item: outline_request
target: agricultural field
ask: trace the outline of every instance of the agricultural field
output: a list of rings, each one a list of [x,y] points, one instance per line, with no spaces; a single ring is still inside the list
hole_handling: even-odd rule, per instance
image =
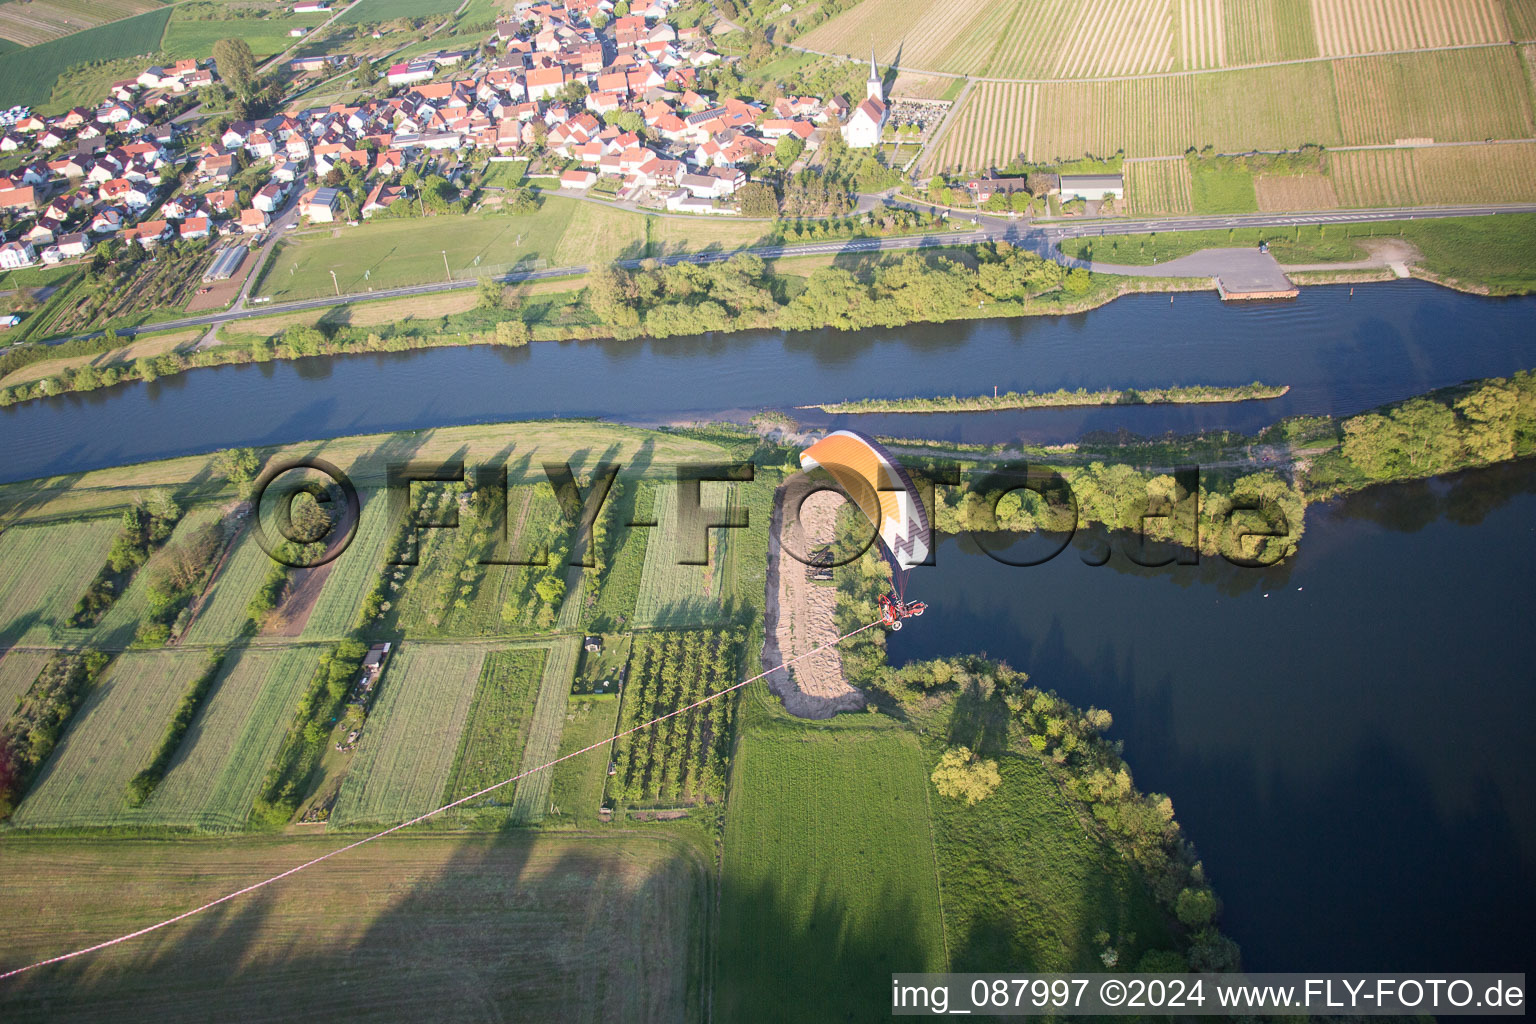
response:
[[[544,648],[519,648],[492,652],[484,658],[468,722],[462,734],[447,786],[442,795],[444,802],[450,802],[517,774],[547,654]],[[482,801],[492,805],[508,803],[511,795],[502,790]],[[482,805],[472,802],[465,809]]]
[[[1332,209],[1340,205],[1332,180],[1327,175],[1318,173],[1282,174],[1258,173],[1253,181],[1257,208],[1261,211],[1306,211]]]
[[[1056,70],[1057,77],[1076,78],[1148,74],[1172,70],[1174,57],[1173,10],[1170,0],[1087,0],[1077,15],[1068,34],[1067,44],[1060,52]],[[1185,6],[1190,30],[1186,52],[1192,55],[1203,55],[1209,31],[1200,13],[1201,8],[1214,5],[1211,0],[1198,0]]]
[[[929,769],[914,733],[869,716],[845,716],[826,722],[797,722],[779,716],[745,725],[734,756],[724,842],[715,1009],[720,1020],[779,1020],[783,993],[793,992],[823,1020],[864,1019],[870,1006],[887,1001],[890,970],[943,971],[947,967],[927,794]]]
[[[934,843],[944,899],[944,921],[953,971],[983,971],[1005,962],[1022,971],[1103,970],[1093,938],[1101,930],[1116,939],[1122,964],[1133,966],[1146,951],[1172,946],[1166,918],[1134,867],[1114,850],[1087,832],[1041,764],[1008,754],[998,760],[1002,783],[992,795],[974,806],[930,792]]]
[[[181,18],[178,10],[167,25],[161,48],[168,58],[206,58],[211,54],[214,43],[224,38],[240,38],[248,44],[258,61],[285,50],[299,40],[289,36],[290,30],[297,28],[314,28],[324,22],[329,15],[317,14],[283,17],[212,20]]]
[[[1039,97],[1043,87],[1034,85],[982,83],[973,86],[962,110],[956,113],[939,145],[928,158],[928,169],[959,168],[978,169],[1003,168],[1015,163],[1032,161],[1034,157],[1034,135]]]
[[[1326,57],[1484,43],[1502,43],[1512,38],[1499,0],[1311,0],[1318,53]]]
[[[19,700],[31,686],[53,653],[41,650],[12,650],[0,655],[0,725],[10,718]]]
[[[610,753],[609,749],[601,748],[563,762],[552,770],[550,805],[544,824],[565,824],[589,828],[599,823]],[[570,696],[567,705],[558,756],[564,756],[610,738],[615,734],[619,697],[613,694]]]
[[[1273,61],[1304,59],[1318,56],[1312,21],[1312,5],[1310,0],[1222,0],[1222,21],[1226,65],[1242,65]]]
[[[110,365],[121,367],[145,356],[154,357],[172,352],[194,343],[203,336],[204,332],[197,330],[136,334],[132,343],[105,353],[74,356],[42,361],[21,367],[0,380],[0,386],[9,386],[36,381],[87,365],[100,369]]]
[[[116,516],[78,522],[10,527],[0,533],[0,564],[6,568],[0,576],[0,645],[46,643],[54,630],[65,627],[76,601],[102,565],[122,523]]]
[[[25,104],[42,113],[54,113],[70,104],[50,103],[54,85],[61,72],[76,64],[111,60],[156,52],[171,12],[171,7],[158,7],[148,12],[0,55],[0,94],[8,104]]]
[[[1192,205],[1195,213],[1234,213],[1253,212],[1258,209],[1253,172],[1239,161],[1215,160],[1195,160],[1190,165]]]
[[[461,4],[455,0],[358,0],[337,19],[337,24],[359,23],[368,24],[385,22],[400,18],[412,18],[451,13]]]
[[[16,827],[71,827],[117,824],[141,816],[127,805],[126,786],[136,773],[148,765],[185,690],[205,667],[207,652],[154,651],[119,654],[73,717],[56,747],[13,816]]]
[[[185,642],[197,644],[225,642],[237,638],[245,632],[250,601],[267,577],[273,563],[271,558],[260,546],[253,530],[247,528],[226,547],[226,559],[212,581],[212,585],[185,636]]]
[[[486,650],[471,647],[401,644],[386,667],[375,702],[329,822],[334,826],[397,822],[438,807],[475,693]]]
[[[549,197],[538,211],[526,215],[474,214],[452,217],[451,229],[433,230],[431,220],[373,220],[358,227],[303,232],[284,242],[260,286],[260,292],[280,301],[331,295],[330,271],[335,269],[342,292],[361,292],[444,279],[444,251],[456,277],[468,277],[478,268],[549,265],[577,208],[589,204]],[[614,211],[628,219],[636,215]]]
[[[579,202],[548,259],[554,266],[569,266],[611,262],[618,259],[637,258],[646,255],[648,218],[613,211],[595,203]]]
[[[1226,4],[1221,0],[1178,0],[1175,12],[1179,60],[1178,67],[1185,70],[1228,67],[1225,18]]]
[[[962,73],[978,73],[992,44],[1000,37],[1000,30],[1018,8],[1017,0],[947,0],[915,7],[900,0],[865,0],[794,40],[795,45],[820,51],[853,55],[867,60],[871,46],[881,64],[898,59],[901,66]]]
[[[676,486],[662,485],[655,488],[654,508],[656,525],[646,531],[655,535],[649,538],[631,625],[671,628],[718,623],[727,617],[730,598],[735,596],[734,576],[736,535],[746,531],[725,529],[709,530],[709,565],[677,564],[686,553],[679,532]],[[707,482],[702,484],[700,504],[706,510],[742,500],[738,484]]]
[[[1341,131],[1338,104],[1328,63],[1312,63],[1191,76],[1195,116],[1192,145],[1213,146],[1218,153],[1245,152],[1257,149],[1295,149],[1304,144],[1337,145],[1350,140]],[[1183,147],[1164,151],[1163,156],[1183,152]]]
[[[544,765],[555,758],[560,750],[566,705],[580,651],[580,640],[574,636],[555,639],[549,646],[528,731],[519,772],[526,772]],[[547,768],[519,780],[512,798],[513,819],[521,823],[537,822],[542,819],[549,805],[553,771]],[[601,754],[594,751],[592,756],[601,758]]]
[[[736,699],[729,695],[621,739],[616,752],[617,772],[611,780],[607,795],[618,803],[675,805],[717,801],[723,794]],[[624,732],[726,689],[739,681],[744,640],[740,635],[701,630],[676,633],[647,633],[635,637],[620,708],[619,731]]]
[[[513,187],[520,185],[524,181],[529,160],[489,161],[481,181],[482,186]]]
[[[1131,161],[1124,164],[1126,195],[1133,215],[1176,213],[1189,213],[1193,210],[1192,183],[1188,160],[1181,158]]]
[[[1072,34],[1086,5],[1086,0],[1040,0],[1029,4],[1009,3],[999,4],[987,20],[977,24],[968,41],[980,60],[973,61],[974,66],[951,68],[997,77],[1024,78],[1056,78],[1061,57],[1073,44]]]
[[[160,6],[160,0],[21,0],[0,3],[0,38],[28,47],[108,23],[152,11]]]
[[[1354,207],[1495,202],[1508,202],[1536,193],[1536,144],[1524,143],[1515,145],[1497,145],[1339,151],[1329,154],[1332,176],[1342,205]]]
[[[89,635],[92,646],[108,649],[125,647],[131,643],[140,621],[147,609],[149,583],[159,566],[163,565],[172,550],[197,534],[204,526],[218,521],[222,514],[221,508],[206,505],[188,510],[177,524],[172,535],[135,574],[127,590],[118,597]]]
[[[687,1021],[700,1002],[702,929],[707,904],[706,873],[698,858],[667,837],[638,835],[598,838],[501,835],[471,837],[404,837],[381,840],[289,879],[198,924],[168,929],[55,970],[33,972],[0,988],[0,1018],[13,1022],[37,1020],[181,1022],[340,1019],[428,1020],[444,1017],[446,1007],[478,1020]],[[97,841],[87,844],[11,834],[0,843],[7,881],[0,899],[0,945],[7,968],[119,934],[335,849],[335,838],[249,838],[237,842]]]
[[[1347,59],[1333,62],[1343,137],[1346,144],[1391,144],[1399,139],[1429,138],[1435,141],[1475,141],[1532,137],[1536,133],[1530,90],[1518,55],[1509,47]]]
[[[384,568],[383,562],[390,537],[388,497],[384,489],[371,489],[359,493],[361,506],[357,533],[350,545],[334,562],[302,633],[304,639],[338,639],[358,625],[364,602]]]
[[[1035,161],[1071,160],[1087,155],[1107,157],[1122,149],[1127,157],[1181,155],[1197,138],[1196,81],[1227,76],[1208,75],[1090,83],[1054,83],[1041,86],[1033,148]]]
[[[589,607],[586,614],[587,627],[598,632],[613,631],[625,626],[634,612],[646,559],[646,553],[652,528],[620,527],[607,538],[611,549],[607,554],[608,564],[600,578],[596,602]],[[621,475],[615,486],[621,490],[607,500],[615,502],[615,523],[652,521],[656,488],[670,486],[666,483]]]

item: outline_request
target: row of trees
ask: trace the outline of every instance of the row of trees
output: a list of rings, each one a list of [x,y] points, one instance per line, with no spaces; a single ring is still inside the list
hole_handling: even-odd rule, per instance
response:
[[[147,561],[152,551],[169,538],[183,512],[169,492],[163,489],[154,489],[122,513],[122,526],[114,540],[105,563],[77,601],[69,622],[72,627],[81,628],[96,625],[116,600],[127,588],[137,570]]]
[[[697,802],[722,798],[734,702],[717,699],[700,708],[670,718],[620,741],[611,795],[617,801]],[[739,630],[639,634],[632,647],[619,730],[624,731],[693,703],[734,683],[744,636]]]
[[[54,654],[19,701],[15,710],[0,728],[0,821],[8,818],[54,747],[66,723],[110,660],[107,653],[89,647],[74,651],[61,651]]]

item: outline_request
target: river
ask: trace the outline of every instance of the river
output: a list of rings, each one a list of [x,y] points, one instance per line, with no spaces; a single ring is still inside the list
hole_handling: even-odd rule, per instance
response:
[[[978,321],[856,332],[757,332],[653,341],[539,343],[521,350],[471,347],[343,356],[215,368],[0,410],[5,457],[0,480],[10,481],[245,444],[269,444],[388,430],[554,416],[596,416],[645,425],[695,419],[746,418],[756,411],[855,398],[1084,388],[1093,389],[1189,384],[1239,385],[1257,380],[1293,389],[1278,400],[1230,404],[1026,410],[1012,413],[837,417],[804,411],[793,413],[806,426],[855,425],[874,432],[965,441],[1065,441],[1092,430],[1157,434],[1219,428],[1252,431],[1288,414],[1353,412],[1449,384],[1536,366],[1536,299],[1483,300],[1412,280],[1358,287],[1307,288],[1294,303],[1235,305],[1203,293],[1129,296],[1082,315]]]
[[[892,646],[900,658],[985,649],[1077,703],[1109,707],[1141,787],[1169,793],[1227,905],[1226,922],[1253,969],[1521,969],[1536,901],[1536,765],[1528,732],[1536,712],[1528,639],[1536,539],[1536,470],[1528,465],[1468,474],[1432,485],[1392,486],[1312,511],[1299,554],[1280,570],[1242,570],[1208,558],[1197,568],[1139,569],[1119,554],[1092,569],[1074,548],[1039,569],[1005,567],[954,538],[912,585],[934,610]],[[631,343],[541,343],[520,351],[476,347],[223,367],[0,411],[0,479],[15,480],[244,444],[265,444],[375,431],[550,416],[599,416],[642,424],[728,416],[857,397],[1195,384],[1288,383],[1291,393],[1272,402],[899,417],[800,416],[802,421],[969,441],[1072,439],[1084,431],[1251,430],[1286,414],[1352,412],[1459,381],[1536,366],[1536,299],[1482,300],[1417,282],[1306,289],[1295,303],[1232,306],[1201,294],[1135,296],[1081,316],[976,322],[860,332],[763,333]]]

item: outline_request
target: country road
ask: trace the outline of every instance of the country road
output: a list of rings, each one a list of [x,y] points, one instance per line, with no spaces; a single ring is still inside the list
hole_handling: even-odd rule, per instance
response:
[[[1073,266],[1083,266],[1109,273],[1159,275],[1158,267],[1120,267],[1090,264],[1062,257],[1055,248],[1062,239],[1117,234],[1139,234],[1248,227],[1274,227],[1347,224],[1381,221],[1525,213],[1536,213],[1536,203],[1518,204],[1324,211],[1289,214],[1266,213],[1131,219],[1100,219],[1070,223],[1057,221],[1041,224],[983,215],[971,218],[956,214],[951,220],[975,220],[972,229],[933,234],[748,247],[743,249],[678,254],[654,258],[662,265],[721,262],[741,252],[767,259],[798,256],[892,251],[965,245],[1002,239]],[[478,277],[278,303],[238,306],[225,311],[147,324],[138,329],[119,329],[121,335],[213,326],[257,317],[377,300],[424,295],[478,287]],[[589,271],[585,264],[509,274],[494,278],[507,284],[579,276]],[[48,344],[98,336],[100,331],[45,339]],[[619,260],[620,266],[638,267],[644,259]],[[927,209],[905,201],[892,204],[914,209]],[[1210,276],[1209,272],[1170,276]],[[250,273],[259,273],[259,263]]]

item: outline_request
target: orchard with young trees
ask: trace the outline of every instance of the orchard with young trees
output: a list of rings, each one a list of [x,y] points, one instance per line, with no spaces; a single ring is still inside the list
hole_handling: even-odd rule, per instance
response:
[[[609,783],[609,797],[616,802],[672,804],[710,802],[722,799],[736,701],[723,697],[619,740],[615,769]],[[717,693],[737,682],[745,636],[740,630],[642,633],[636,636],[627,669],[618,730],[619,734]]]

